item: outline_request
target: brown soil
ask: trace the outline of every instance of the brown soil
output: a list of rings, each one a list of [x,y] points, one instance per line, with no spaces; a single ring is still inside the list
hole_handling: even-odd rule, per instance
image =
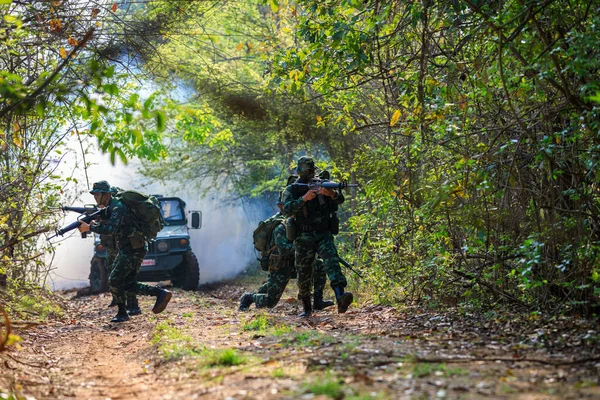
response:
[[[238,299],[245,290],[256,288],[260,281],[247,280],[208,286],[197,292],[176,291],[166,311],[158,316],[151,314],[152,298],[141,298],[142,314],[121,325],[108,322],[116,310],[105,307],[111,299],[106,294],[82,297],[67,292],[69,318],[50,322],[21,332],[21,351],[14,347],[0,355],[0,399],[12,392],[17,396],[41,399],[237,399],[334,398],[358,399],[469,398],[559,399],[600,398],[600,331],[597,322],[575,318],[516,317],[509,312],[477,315],[426,312],[418,308],[399,310],[389,307],[353,304],[348,313],[339,316],[334,308],[315,314],[311,319],[299,320],[300,304],[293,297],[296,287],[291,285],[278,306],[268,311],[237,312]],[[244,360],[238,365],[227,365],[231,358],[213,356],[223,349],[233,349]],[[262,329],[252,329],[261,321],[268,325]]]

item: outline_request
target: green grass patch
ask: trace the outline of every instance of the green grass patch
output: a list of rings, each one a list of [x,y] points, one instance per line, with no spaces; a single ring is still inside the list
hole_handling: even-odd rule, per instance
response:
[[[241,327],[242,331],[252,332],[264,336],[270,335],[277,336],[281,336],[293,331],[295,328],[287,324],[274,324],[273,320],[269,318],[267,314],[264,313],[260,313],[242,322]]]
[[[192,357],[198,362],[199,366],[215,367],[226,366],[235,366],[243,364],[248,360],[235,349],[208,349],[203,346],[196,343],[191,337],[175,327],[171,321],[163,321],[156,325],[152,339],[152,343],[157,346],[158,351],[165,360],[172,361],[180,359],[184,357]]]
[[[265,332],[269,324],[268,319],[266,315],[261,313],[255,316],[249,320],[244,322],[241,327],[243,331],[256,331]]]
[[[318,346],[335,342],[336,340],[333,336],[326,335],[316,331],[305,331],[303,332],[296,333],[293,337],[283,340],[282,344],[287,347],[303,347]]]
[[[155,328],[152,343],[156,345],[159,352],[165,360],[176,360],[186,356],[195,356],[200,355],[203,349],[194,344],[192,338],[174,327],[171,321],[164,321],[157,324]]]
[[[193,319],[194,315],[192,312],[187,312],[182,314],[182,317],[189,319]]]
[[[428,376],[436,373],[441,373],[441,375],[450,377],[453,376],[461,376],[469,374],[469,371],[456,367],[450,367],[444,364],[428,363],[417,363],[412,366],[412,372],[413,377],[418,378]]]
[[[235,349],[220,349],[218,350],[206,350],[206,364],[211,367],[224,366],[235,366],[243,364],[246,362],[246,358],[238,353]]]
[[[309,383],[302,385],[304,393],[311,393],[317,395],[323,395],[333,399],[340,399],[344,398],[344,393],[342,384],[338,380],[331,377],[332,376],[327,376],[320,380]]]
[[[292,332],[295,328],[291,326],[286,324],[279,324],[272,328],[272,334],[275,336],[281,336],[288,333]]]

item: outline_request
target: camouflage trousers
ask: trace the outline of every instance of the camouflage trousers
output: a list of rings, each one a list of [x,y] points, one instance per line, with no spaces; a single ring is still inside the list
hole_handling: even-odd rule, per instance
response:
[[[330,232],[303,232],[296,237],[295,246],[295,265],[298,272],[297,284],[299,289],[298,298],[301,299],[310,297],[312,284],[313,272],[313,264],[317,252],[323,261],[325,271],[329,279],[332,288],[337,287],[345,288],[347,284],[346,279],[341,270],[339,259],[333,236]]]
[[[106,247],[106,264],[109,277],[113,270],[115,266],[114,262],[118,254],[118,249],[111,247]],[[126,293],[126,304],[128,305],[133,304],[136,299],[136,295],[133,293]],[[115,297],[113,293],[113,298],[115,301],[115,303],[119,303]]]
[[[260,286],[257,293],[253,294],[253,299],[257,308],[271,308],[277,305],[290,279],[294,278],[295,269],[287,266],[276,271],[270,272],[266,282]],[[326,276],[324,264],[321,260],[317,259],[314,263],[313,274],[313,283],[316,292],[323,292],[326,282]]]
[[[109,283],[111,292],[116,300],[117,304],[125,304],[127,295],[130,294],[134,295],[137,294],[156,296],[161,292],[158,287],[144,284],[137,281],[137,276],[143,260],[146,254],[146,250],[120,250],[115,259],[112,270],[109,277]]]

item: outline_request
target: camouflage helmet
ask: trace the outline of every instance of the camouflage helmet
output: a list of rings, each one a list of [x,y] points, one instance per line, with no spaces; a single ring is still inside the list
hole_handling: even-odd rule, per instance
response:
[[[108,182],[104,180],[96,182],[95,182],[91,191],[90,192],[91,194],[100,193],[110,193],[111,188]]]
[[[305,156],[303,156],[298,159],[297,167],[296,170],[298,174],[302,174],[306,172],[311,170],[313,171],[315,170],[315,166],[314,161],[311,157]]]

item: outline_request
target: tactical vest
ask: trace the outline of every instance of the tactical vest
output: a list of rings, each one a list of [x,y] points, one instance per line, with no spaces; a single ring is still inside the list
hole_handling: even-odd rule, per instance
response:
[[[296,214],[294,218],[298,228],[298,233],[307,232],[320,232],[331,231],[331,220],[334,216],[338,208],[338,205],[332,201],[330,197],[326,196],[322,196],[326,202],[322,205],[320,204],[319,195],[312,200],[308,201],[303,208]],[[292,185],[291,187],[292,193],[295,199],[298,199],[308,192],[308,187],[304,186],[296,186]]]

